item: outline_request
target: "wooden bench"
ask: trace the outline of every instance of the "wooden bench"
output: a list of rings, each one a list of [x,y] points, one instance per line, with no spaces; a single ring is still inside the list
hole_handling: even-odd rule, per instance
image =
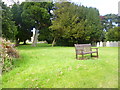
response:
[[[82,55],[82,59],[84,59],[84,55],[87,54],[91,54],[91,57],[97,57],[98,59],[98,48],[91,48],[91,44],[74,44],[75,46],[76,55],[76,59],[78,59],[78,55]],[[93,56],[92,53],[96,53],[96,56]],[[96,49],[94,52],[93,49]]]

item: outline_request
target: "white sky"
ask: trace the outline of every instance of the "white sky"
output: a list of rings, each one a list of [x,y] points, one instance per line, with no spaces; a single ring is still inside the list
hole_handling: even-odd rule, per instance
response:
[[[100,15],[110,14],[110,13],[114,14],[118,14],[118,3],[120,0],[69,0],[76,3],[77,4],[79,4],[90,7],[94,7],[98,9],[100,13]],[[8,3],[6,4],[10,5],[12,0],[2,0],[2,1]],[[22,1],[26,1],[24,0],[19,0],[20,2]],[[18,1],[18,0],[14,0],[14,1]]]
[[[120,0],[70,0],[76,3],[78,3],[85,6],[91,7],[95,7],[99,10],[100,14],[100,15],[111,14],[109,13],[118,14],[118,3]]]

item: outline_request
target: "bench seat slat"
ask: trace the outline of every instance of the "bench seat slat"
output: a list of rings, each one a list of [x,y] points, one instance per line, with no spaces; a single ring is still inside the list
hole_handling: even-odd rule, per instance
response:
[[[97,53],[97,51],[93,51],[89,52],[85,52],[81,53],[79,52],[76,54],[83,55],[81,54],[86,54]]]

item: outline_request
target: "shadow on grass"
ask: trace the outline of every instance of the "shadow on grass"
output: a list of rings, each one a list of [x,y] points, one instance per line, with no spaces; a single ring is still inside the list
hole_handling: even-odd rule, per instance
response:
[[[90,54],[84,55],[84,58],[82,59],[82,57],[83,56],[79,55],[77,60],[90,60],[95,60],[99,58],[95,57],[91,57]]]

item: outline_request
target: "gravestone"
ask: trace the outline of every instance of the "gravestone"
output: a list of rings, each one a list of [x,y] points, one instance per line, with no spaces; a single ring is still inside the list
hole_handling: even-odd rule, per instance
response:
[[[113,43],[115,44],[113,45],[114,47],[118,47],[118,42],[114,41]]]
[[[106,43],[106,47],[110,47],[110,42],[108,40]]]
[[[110,43],[110,47],[113,47],[113,44],[111,40]]]
[[[103,47],[106,47],[106,42],[103,42]]]
[[[120,41],[118,41],[118,47],[120,47]]]
[[[103,42],[101,40],[100,45],[100,47],[103,47]]]
[[[97,47],[100,47],[100,43],[98,41],[97,43]]]

